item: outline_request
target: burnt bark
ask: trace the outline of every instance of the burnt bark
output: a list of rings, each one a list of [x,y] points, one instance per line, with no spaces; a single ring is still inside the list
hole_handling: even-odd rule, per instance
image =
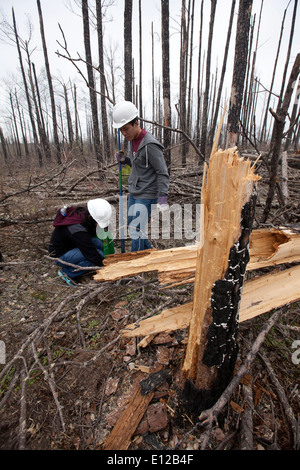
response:
[[[241,220],[241,231],[239,239],[230,250],[227,270],[223,278],[216,282],[212,290],[211,302],[212,320],[207,330],[207,340],[203,356],[199,360],[199,365],[195,382],[187,379],[183,391],[183,405],[192,416],[197,417],[204,410],[213,406],[224,391],[232,379],[238,353],[238,312],[247,264],[250,258],[249,251],[249,245],[254,217],[257,195],[255,190],[251,198],[242,209]],[[197,388],[197,384],[201,382],[203,365],[210,368],[214,378],[209,388]]]

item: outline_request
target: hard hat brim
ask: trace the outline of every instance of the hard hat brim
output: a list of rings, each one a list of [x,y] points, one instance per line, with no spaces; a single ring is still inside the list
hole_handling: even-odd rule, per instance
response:
[[[108,219],[104,221],[103,220],[101,221],[97,221],[97,225],[98,224],[100,228],[104,228],[108,227],[110,220],[111,219]]]

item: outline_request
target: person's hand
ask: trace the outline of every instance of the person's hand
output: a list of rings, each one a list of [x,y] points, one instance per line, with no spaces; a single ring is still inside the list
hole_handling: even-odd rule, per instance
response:
[[[167,199],[167,196],[160,196],[162,197],[158,197],[158,199],[157,206],[160,211],[166,211],[169,207]]]
[[[116,153],[116,159],[119,164],[120,162],[123,163],[125,162],[125,156],[123,151],[118,151],[120,152]]]

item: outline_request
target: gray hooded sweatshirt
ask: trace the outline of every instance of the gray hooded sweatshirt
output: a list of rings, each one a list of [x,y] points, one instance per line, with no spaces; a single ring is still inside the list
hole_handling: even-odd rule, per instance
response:
[[[132,143],[129,143],[129,153],[131,164],[131,173],[128,182],[128,188],[129,192],[134,198],[147,199],[154,199],[161,196],[167,196],[169,188],[169,175],[162,151],[164,147],[149,133],[147,133],[141,142],[137,151],[133,156]]]

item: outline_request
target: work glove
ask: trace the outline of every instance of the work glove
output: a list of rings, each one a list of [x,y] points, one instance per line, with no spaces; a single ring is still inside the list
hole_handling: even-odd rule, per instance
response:
[[[158,199],[157,206],[160,211],[166,211],[169,207],[167,200],[167,196],[159,196]]]
[[[120,152],[116,153],[116,159],[118,163],[125,163],[125,156],[123,151],[118,151]]]

